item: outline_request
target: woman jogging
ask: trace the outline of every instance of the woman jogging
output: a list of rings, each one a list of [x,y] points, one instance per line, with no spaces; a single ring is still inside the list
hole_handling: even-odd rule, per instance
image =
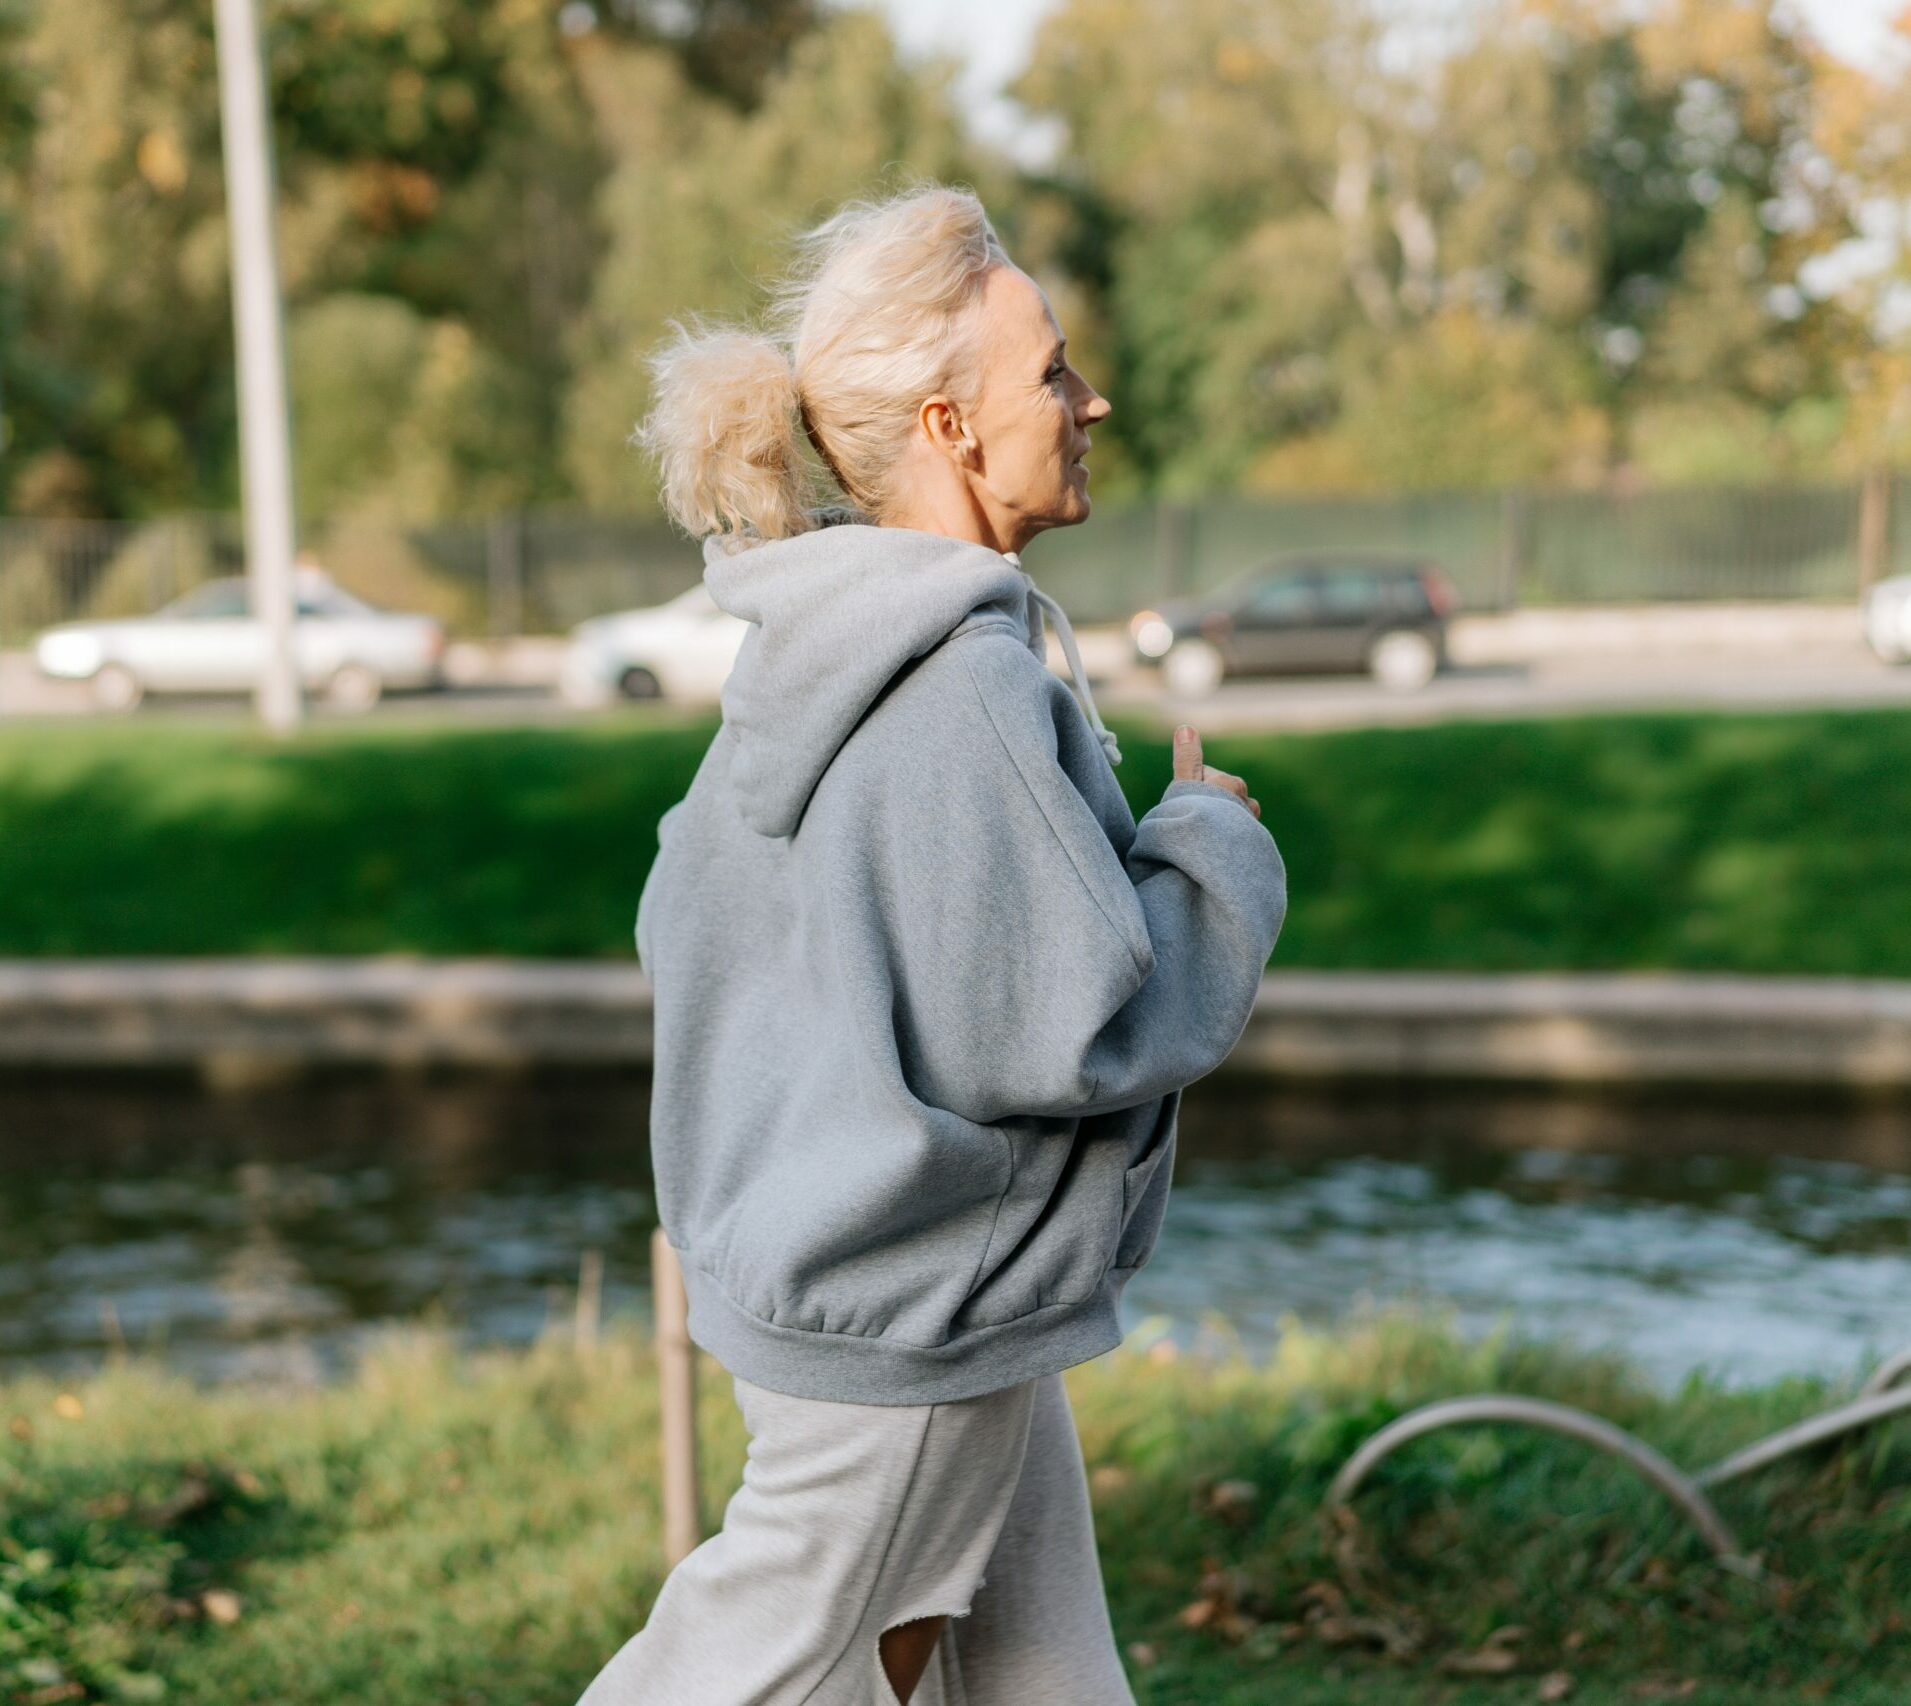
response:
[[[1087,519],[1089,430],[1110,407],[1073,368],[1045,296],[1008,258],[973,194],[934,186],[847,207],[806,236],[773,331],[683,329],[655,359],[656,404],[643,429],[673,517],[705,541],[705,580],[719,605],[751,624],[722,695],[723,722],[685,798],[666,813],[636,919],[636,947],[656,989],[652,1145],[660,1220],[685,1272],[692,1337],[727,1369],[751,1439],[743,1479],[718,1532],[671,1572],[647,1621],[591,1682],[583,1706],[1132,1706],[1106,1609],[1081,1454],[1060,1372],[1118,1345],[1120,1292],[1153,1249],[1166,1205],[1181,1088],[1216,1068],[1239,1039],[1286,910],[1283,861],[1241,779],[1203,766],[1194,730],[1176,731],[1173,781],[1137,823],[1114,777],[1118,746],[1096,711],[1065,616],[1021,567],[1018,553],[1039,531]],[[811,506],[802,439],[840,489],[833,508]],[[1045,666],[1052,622],[1074,689]]]

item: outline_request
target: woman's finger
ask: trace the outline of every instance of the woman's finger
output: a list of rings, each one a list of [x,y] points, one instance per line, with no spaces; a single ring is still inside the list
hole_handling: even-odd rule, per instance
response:
[[[1192,725],[1182,724],[1174,732],[1172,744],[1173,778],[1177,780],[1201,780],[1205,778],[1200,737]]]

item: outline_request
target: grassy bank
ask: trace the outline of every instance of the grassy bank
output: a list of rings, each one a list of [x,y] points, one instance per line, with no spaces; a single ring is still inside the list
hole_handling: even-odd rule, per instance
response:
[[[1293,904],[1276,963],[1294,966],[1503,970],[1645,968],[1911,977],[1911,716],[1894,711],[1733,716],[1654,715],[1210,739],[1210,759],[1247,777],[1288,860]],[[714,725],[631,715],[564,729],[433,726],[317,727],[285,749],[244,728],[153,721],[0,729],[0,955],[405,952],[624,957],[660,814],[686,788]],[[1157,731],[1124,727],[1122,780],[1138,813],[1156,800],[1169,775],[1169,750]]]
[[[1826,1395],[1810,1383],[1735,1395],[1696,1385],[1671,1400],[1654,1397],[1613,1364],[1503,1340],[1465,1346],[1435,1323],[1396,1315],[1323,1339],[1296,1332],[1264,1367],[1125,1351],[1070,1372],[1114,1619],[1143,1706],[1402,1706],[1569,1699],[1587,1706],[1658,1698],[1711,1706],[1901,1703],[1911,1685],[1911,1427],[1900,1425],[1726,1489],[1720,1507],[1769,1572],[1757,1583],[1719,1570],[1662,1502],[1604,1459],[1542,1436],[1471,1429],[1416,1443],[1383,1467],[1350,1534],[1323,1524],[1316,1507],[1332,1471],[1367,1431],[1417,1401],[1479,1388],[1519,1390],[1595,1407],[1691,1465],[1813,1409]],[[77,1383],[24,1377],[0,1392],[0,1699],[17,1706],[100,1700],[406,1706],[565,1706],[645,1616],[659,1586],[655,1396],[645,1344],[620,1325],[586,1362],[556,1339],[524,1352],[465,1353],[424,1325],[389,1340],[344,1384],[294,1398],[192,1387],[137,1358]],[[705,1364],[705,1507],[715,1521],[740,1470],[743,1436],[720,1371]]]

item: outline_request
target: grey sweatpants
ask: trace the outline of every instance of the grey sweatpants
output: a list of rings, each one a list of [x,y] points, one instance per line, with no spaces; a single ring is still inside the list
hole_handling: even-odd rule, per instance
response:
[[[900,1706],[881,1666],[877,1642],[884,1629],[933,1614],[950,1616],[910,1706],[1135,1706],[1115,1648],[1094,1541],[1083,1461],[1062,1377],[1057,1373],[973,1399],[895,1407],[817,1401],[776,1393],[732,1377],[750,1439],[741,1487],[726,1507],[723,1528],[684,1559],[666,1580],[644,1629],[626,1641],[586,1690],[577,1706]]]

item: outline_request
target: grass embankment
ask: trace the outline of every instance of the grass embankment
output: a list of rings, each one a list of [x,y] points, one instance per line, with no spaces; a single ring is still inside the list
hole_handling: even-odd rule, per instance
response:
[[[1828,1394],[1809,1382],[1738,1395],[1695,1384],[1673,1399],[1655,1396],[1612,1363],[1495,1339],[1464,1346],[1438,1324],[1395,1315],[1322,1338],[1295,1331],[1268,1365],[1162,1359],[1131,1349],[1070,1372],[1114,1620],[1142,1706],[1407,1706],[1567,1699],[1588,1706],[1664,1698],[1704,1706],[1899,1705],[1911,1690],[1911,1427],[1886,1428],[1723,1490],[1721,1510],[1768,1571],[1756,1582],[1720,1569],[1663,1502],[1608,1460],[1545,1435],[1473,1428],[1418,1441],[1382,1466],[1348,1535],[1322,1521],[1317,1506],[1332,1472],[1368,1431],[1418,1401],[1487,1387],[1590,1405],[1693,1466],[1814,1409]],[[645,1345],[619,1323],[586,1362],[555,1337],[526,1352],[458,1353],[445,1333],[422,1326],[374,1351],[345,1384],[289,1399],[235,1389],[202,1391],[138,1358],[78,1383],[22,1377],[0,1392],[0,1699],[16,1705],[102,1700],[405,1706],[565,1706],[647,1614],[661,1580],[655,1471],[656,1397]],[[704,1380],[705,1508],[715,1522],[740,1472],[743,1433],[719,1370]]]
[[[1894,711],[1764,715],[1651,715],[1209,739],[1209,759],[1248,778],[1289,865],[1292,907],[1275,963],[1290,966],[1495,970],[1648,968],[1911,977],[1911,716]],[[418,953],[629,957],[635,908],[663,810],[686,789],[715,725],[632,715],[551,730],[428,725],[314,728],[287,748],[249,730],[163,722],[0,729],[0,954]],[[1119,774],[1137,813],[1157,800],[1171,768],[1161,731],[1127,726]]]

